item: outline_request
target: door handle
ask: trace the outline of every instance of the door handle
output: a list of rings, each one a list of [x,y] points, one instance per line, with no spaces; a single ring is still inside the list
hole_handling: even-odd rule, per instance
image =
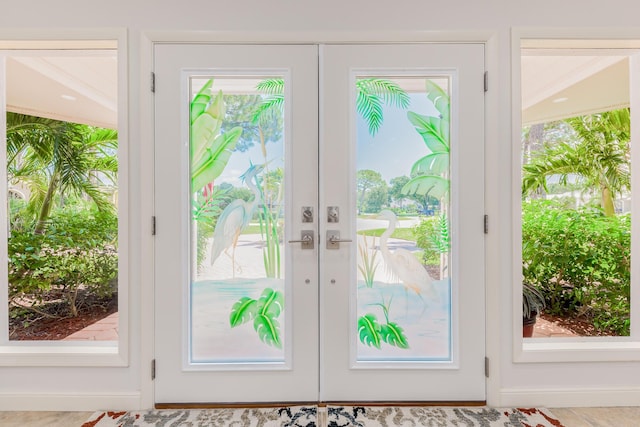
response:
[[[341,239],[339,230],[327,230],[326,235],[326,249],[330,249],[334,250],[340,248],[340,243],[348,243],[353,241],[350,239]]]
[[[312,230],[302,230],[301,233],[301,238],[298,240],[289,240],[288,243],[301,243],[301,248],[304,249],[314,249],[314,231]]]

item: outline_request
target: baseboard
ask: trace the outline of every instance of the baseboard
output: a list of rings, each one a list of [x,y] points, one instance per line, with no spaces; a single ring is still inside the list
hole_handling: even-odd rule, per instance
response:
[[[637,406],[640,401],[640,387],[621,387],[617,388],[581,388],[559,389],[500,389],[499,407],[546,407],[550,408],[559,407],[603,407],[626,406]]]
[[[0,411],[85,411],[108,410],[136,410],[141,409],[141,397],[139,392],[132,393],[108,393],[100,394],[78,393],[0,393]]]

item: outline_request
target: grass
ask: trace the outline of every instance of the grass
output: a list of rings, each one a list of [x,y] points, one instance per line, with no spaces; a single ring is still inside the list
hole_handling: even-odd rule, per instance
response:
[[[412,228],[397,228],[391,236],[391,238],[395,238],[410,241],[415,241],[415,237]],[[358,234],[362,235],[379,237],[387,228],[381,228],[379,229],[372,229],[359,231]]]

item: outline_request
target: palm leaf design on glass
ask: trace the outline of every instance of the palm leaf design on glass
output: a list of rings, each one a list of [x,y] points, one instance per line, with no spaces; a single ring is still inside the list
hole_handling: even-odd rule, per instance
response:
[[[426,93],[429,100],[431,100],[440,116],[424,116],[411,111],[407,113],[408,120],[414,125],[416,130],[422,137],[430,153],[415,162],[411,171],[411,180],[402,188],[402,193],[408,195],[430,195],[438,199],[443,199],[449,192],[450,182],[448,177],[449,173],[450,141],[450,99],[446,92],[439,86],[430,80],[426,80]]]
[[[434,231],[435,232],[429,235],[430,241],[432,247],[437,253],[442,254],[448,253],[450,249],[449,221],[447,215],[441,214],[433,224]]]
[[[408,340],[402,328],[397,323],[389,321],[389,309],[387,305],[379,303],[373,305],[377,305],[382,308],[386,323],[380,324],[375,314],[368,313],[358,319],[358,332],[360,341],[365,345],[381,349],[383,342],[396,347],[408,350],[409,346]]]
[[[216,178],[222,173],[242,132],[241,127],[236,127],[224,133],[220,133],[226,110],[222,90],[215,95],[212,94],[213,79],[209,79],[195,97],[190,104],[190,148],[191,170],[191,192],[197,192]]]
[[[356,105],[357,112],[362,116],[367,123],[370,134],[373,136],[377,133],[383,121],[383,104],[405,109],[409,107],[410,103],[410,97],[398,84],[390,80],[377,78],[364,78],[356,80],[356,88],[357,92]],[[266,111],[272,108],[281,108],[284,101],[284,79],[273,78],[271,79],[266,79],[258,84],[256,88],[270,95],[259,107],[256,111],[253,118],[253,122],[257,123]]]
[[[253,299],[249,297],[243,297],[235,303],[232,307],[230,315],[230,326],[233,328],[253,320],[254,329],[257,333],[261,341],[268,345],[278,348],[282,348],[282,341],[280,333],[280,325],[277,319],[284,309],[284,295],[279,291],[269,288],[265,288],[258,300]]]
[[[378,78],[365,78],[356,80],[357,97],[356,98],[356,107],[357,111],[364,119],[368,125],[369,132],[373,137],[377,133],[383,121],[383,105],[385,104],[394,106],[405,109],[409,107],[410,103],[410,99],[408,95],[399,85],[392,81]]]
[[[265,242],[263,250],[263,261],[266,276],[272,278],[281,276],[280,265],[281,261],[279,224],[280,204],[284,192],[282,187],[284,179],[281,179],[279,183],[272,182],[269,170],[265,169],[263,184],[259,186],[263,202],[258,216],[261,234]],[[275,112],[281,114],[284,107],[284,78],[270,78],[257,83],[256,89],[268,94],[257,107],[252,116],[252,123],[258,126],[262,151],[266,168],[268,164],[266,144],[262,130],[261,124],[270,117],[268,113]],[[277,200],[270,200],[270,205],[268,206],[265,199],[266,190],[273,184],[280,185]]]

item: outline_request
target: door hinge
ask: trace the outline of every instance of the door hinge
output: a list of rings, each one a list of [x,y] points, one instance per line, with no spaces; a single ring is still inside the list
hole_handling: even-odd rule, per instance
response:
[[[156,77],[154,72],[151,72],[150,81],[150,88],[152,93],[155,93],[156,83]]]
[[[485,377],[488,378],[489,378],[489,358],[487,357],[485,357],[485,367],[484,365],[485,373]]]
[[[489,228],[489,222],[488,215],[485,214],[484,217],[484,234],[488,234]]]
[[[487,92],[488,90],[488,81],[489,83],[488,76],[488,71],[485,71],[484,74],[484,92]]]
[[[155,236],[156,234],[156,217],[154,216],[152,216],[152,235]]]
[[[154,380],[155,380],[156,376],[156,361],[154,358],[151,362],[151,379]]]

